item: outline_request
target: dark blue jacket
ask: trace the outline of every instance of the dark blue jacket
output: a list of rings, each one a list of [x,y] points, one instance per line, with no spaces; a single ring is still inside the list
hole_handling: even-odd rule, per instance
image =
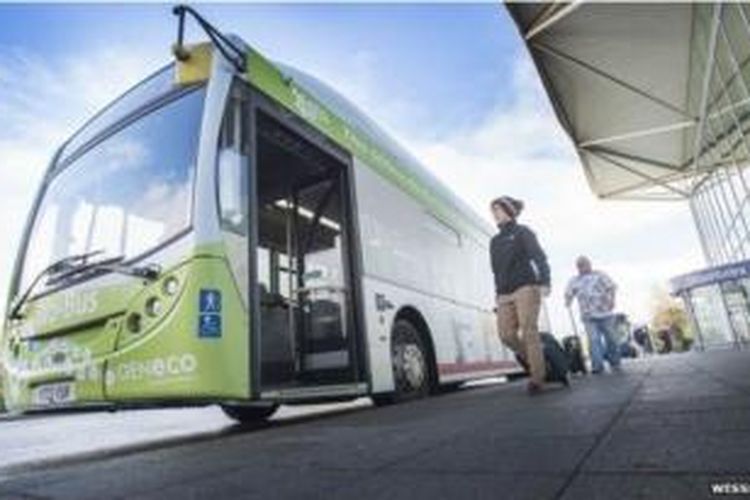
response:
[[[526,226],[511,221],[501,225],[499,233],[492,238],[490,245],[491,263],[495,279],[496,293],[500,295],[512,293],[519,288],[526,285],[533,285],[550,286],[550,270],[545,253],[540,246],[534,232]]]

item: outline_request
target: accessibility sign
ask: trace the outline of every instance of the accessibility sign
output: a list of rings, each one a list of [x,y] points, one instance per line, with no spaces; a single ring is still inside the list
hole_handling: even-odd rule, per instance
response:
[[[199,310],[201,314],[206,313],[221,313],[221,291],[214,289],[200,289],[200,305]]]
[[[211,289],[201,289],[199,295],[198,336],[205,338],[214,338],[221,337],[222,333],[222,322],[221,318],[222,304],[221,290]]]

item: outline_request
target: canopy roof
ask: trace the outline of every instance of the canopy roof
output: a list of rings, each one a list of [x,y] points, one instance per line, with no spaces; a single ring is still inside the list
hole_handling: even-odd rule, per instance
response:
[[[602,3],[506,4],[526,43],[560,122],[573,141],[593,191],[601,198],[681,199],[689,196],[693,188],[706,173],[727,162],[727,154],[714,153],[728,143],[731,130],[723,125],[727,120],[715,120],[709,135],[706,130],[706,110],[717,110],[727,90],[714,71],[713,57],[722,8],[712,4]]]

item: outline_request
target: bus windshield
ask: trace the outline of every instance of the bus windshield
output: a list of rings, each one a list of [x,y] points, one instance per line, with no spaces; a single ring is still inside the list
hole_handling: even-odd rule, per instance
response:
[[[205,90],[198,89],[169,102],[131,122],[97,143],[70,163],[54,173],[45,190],[29,237],[19,289],[25,289],[39,272],[51,263],[71,255],[100,250],[105,257],[121,256],[132,260],[189,228],[195,161]]]

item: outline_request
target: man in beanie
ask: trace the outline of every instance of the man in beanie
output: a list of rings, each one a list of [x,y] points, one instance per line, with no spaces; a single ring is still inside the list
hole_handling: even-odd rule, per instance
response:
[[[534,394],[542,390],[545,378],[545,362],[538,327],[538,321],[542,296],[549,296],[550,271],[545,254],[532,230],[516,222],[524,206],[522,202],[509,196],[502,196],[490,203],[493,216],[499,228],[499,233],[493,237],[490,246],[491,261],[495,280],[497,307],[497,319],[500,338],[528,367],[530,374],[528,389],[530,394]]]

